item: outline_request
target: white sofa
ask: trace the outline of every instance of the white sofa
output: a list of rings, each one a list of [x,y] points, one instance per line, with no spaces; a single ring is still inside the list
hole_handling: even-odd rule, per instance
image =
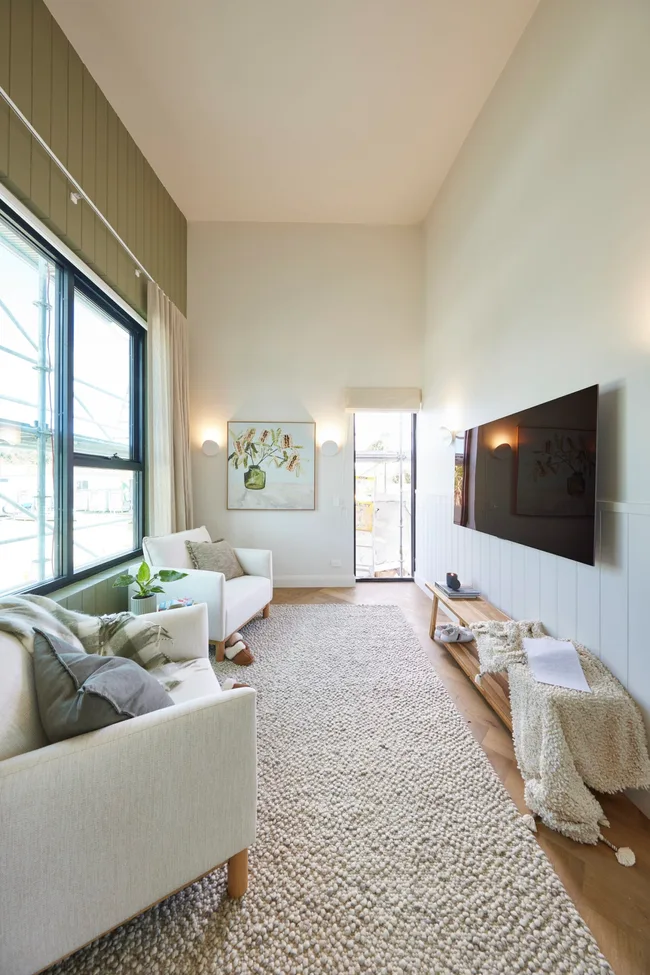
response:
[[[206,526],[164,536],[143,537],[143,554],[154,572],[162,568],[181,570],[188,573],[188,577],[176,583],[165,583],[165,596],[170,598],[184,596],[206,603],[208,607],[209,631],[210,641],[216,644],[216,660],[223,660],[226,639],[260,612],[267,618],[273,593],[272,554],[270,550],[239,548],[234,550],[244,571],[244,576],[227,581],[222,573],[194,569],[185,545],[185,541],[210,542],[211,538]]]
[[[174,638],[173,659],[180,663],[195,659],[195,666],[182,668],[182,684],[170,693],[176,705],[55,744],[47,744],[38,713],[31,655],[17,640],[0,631],[0,974],[32,975],[227,861],[229,895],[241,896],[247,887],[247,849],[254,842],[256,823],[256,753],[255,692],[248,688],[222,692],[208,660],[207,607],[199,605],[154,614]]]

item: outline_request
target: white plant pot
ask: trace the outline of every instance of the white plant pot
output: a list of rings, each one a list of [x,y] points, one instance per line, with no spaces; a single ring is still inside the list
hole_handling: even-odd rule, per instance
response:
[[[145,598],[137,598],[131,595],[130,606],[132,614],[137,616],[152,613],[157,611],[157,595],[152,595]]]

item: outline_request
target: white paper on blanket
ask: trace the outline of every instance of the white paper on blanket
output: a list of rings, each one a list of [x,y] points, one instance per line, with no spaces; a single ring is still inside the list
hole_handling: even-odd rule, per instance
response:
[[[578,654],[572,643],[568,641],[560,641],[550,637],[541,638],[523,638],[522,642],[527,655],[530,668],[534,678],[539,682],[552,685],[591,693],[591,689],[584,675]]]

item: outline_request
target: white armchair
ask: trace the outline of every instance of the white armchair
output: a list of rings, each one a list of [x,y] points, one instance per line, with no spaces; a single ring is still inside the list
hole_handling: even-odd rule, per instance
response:
[[[178,582],[165,584],[165,592],[170,598],[184,596],[191,597],[197,602],[205,602],[208,607],[209,640],[216,644],[216,660],[224,660],[225,640],[260,612],[267,618],[273,593],[272,574],[272,553],[268,550],[236,547],[235,552],[245,573],[244,576],[227,581],[222,573],[193,569],[186,547],[185,541],[210,542],[211,538],[206,526],[199,528],[163,536],[143,538],[143,554],[155,572],[163,568],[180,570],[187,573],[187,577]]]
[[[254,842],[256,823],[256,756],[255,693],[250,687],[222,692],[209,662],[205,605],[155,614],[154,620],[163,624],[174,639],[173,650],[165,650],[176,662],[196,661],[171,695],[175,705],[55,744],[47,744],[38,713],[31,656],[17,639],[0,632],[0,942],[0,972],[9,975],[33,975],[227,861],[229,895],[239,898],[247,888],[247,849]]]

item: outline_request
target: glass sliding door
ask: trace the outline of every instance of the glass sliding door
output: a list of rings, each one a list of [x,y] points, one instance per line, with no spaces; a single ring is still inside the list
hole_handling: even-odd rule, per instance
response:
[[[415,414],[408,412],[360,412],[354,418],[355,459],[355,573],[357,580],[372,579],[413,579],[414,569]]]

